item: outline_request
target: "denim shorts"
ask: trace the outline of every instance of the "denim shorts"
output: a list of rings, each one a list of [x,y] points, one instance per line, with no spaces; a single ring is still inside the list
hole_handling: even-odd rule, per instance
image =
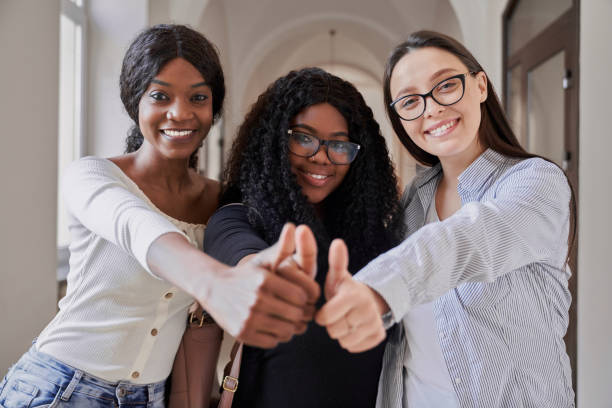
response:
[[[0,384],[0,408],[54,407],[100,407],[161,408],[165,407],[164,401],[165,381],[144,385],[121,381],[116,383],[112,383],[93,376],[65,364],[46,354],[38,352],[33,345],[9,371]]]

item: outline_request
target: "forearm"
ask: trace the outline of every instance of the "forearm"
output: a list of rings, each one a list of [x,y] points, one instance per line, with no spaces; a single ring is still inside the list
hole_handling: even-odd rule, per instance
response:
[[[147,254],[147,261],[151,271],[161,278],[173,284],[192,296],[204,305],[210,297],[210,292],[214,278],[225,272],[229,267],[207,255],[193,246],[180,233],[168,233],[161,236],[151,244]]]

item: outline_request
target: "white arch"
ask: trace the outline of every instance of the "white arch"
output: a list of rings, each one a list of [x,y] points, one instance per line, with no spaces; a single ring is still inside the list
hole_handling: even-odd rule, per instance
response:
[[[247,88],[248,84],[257,68],[261,65],[264,60],[274,53],[276,49],[284,43],[305,36],[311,36],[317,33],[315,29],[333,26],[337,27],[341,26],[371,33],[370,40],[379,44],[375,49],[366,48],[375,55],[384,50],[389,49],[396,40],[396,36],[377,22],[368,20],[357,16],[351,16],[335,13],[322,13],[305,16],[286,21],[271,31],[258,41],[245,57],[240,59],[241,64],[235,64],[232,68],[234,83],[232,110],[233,115],[239,114],[239,109]],[[244,69],[239,75],[239,69]],[[379,60],[384,61],[384,57]]]

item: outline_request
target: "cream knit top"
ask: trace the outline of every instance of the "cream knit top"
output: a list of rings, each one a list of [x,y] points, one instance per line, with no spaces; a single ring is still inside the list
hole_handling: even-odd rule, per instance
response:
[[[134,182],[109,160],[91,157],[86,157],[71,164],[63,180],[63,193],[68,212],[70,235],[70,269],[67,279],[67,294],[59,303],[59,312],[39,336],[36,344],[39,351],[50,355],[67,364],[108,381],[129,381],[140,385],[163,380],[169,375],[180,340],[186,324],[187,310],[193,299],[182,291],[154,275],[147,265],[146,258],[149,247],[161,235],[171,232],[183,233],[198,249],[202,247],[205,226],[186,223],[169,217],[156,208]]]

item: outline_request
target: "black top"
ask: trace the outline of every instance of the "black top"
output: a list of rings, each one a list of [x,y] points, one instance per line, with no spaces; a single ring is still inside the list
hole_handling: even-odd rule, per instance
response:
[[[330,338],[325,328],[311,322],[303,335],[295,336],[289,341],[269,350],[244,346],[239,379],[239,385],[233,401],[233,408],[251,407],[272,408],[278,407],[305,408],[346,408],[374,407],[385,342],[373,349],[362,353],[352,354],[342,348],[337,341]],[[220,208],[209,220],[206,230],[204,242],[204,251],[225,264],[235,265],[244,256],[261,251],[269,246],[247,220],[247,207],[238,203]],[[327,254],[320,254],[316,279],[322,289],[328,269]],[[316,304],[318,308],[325,302],[323,295]]]

